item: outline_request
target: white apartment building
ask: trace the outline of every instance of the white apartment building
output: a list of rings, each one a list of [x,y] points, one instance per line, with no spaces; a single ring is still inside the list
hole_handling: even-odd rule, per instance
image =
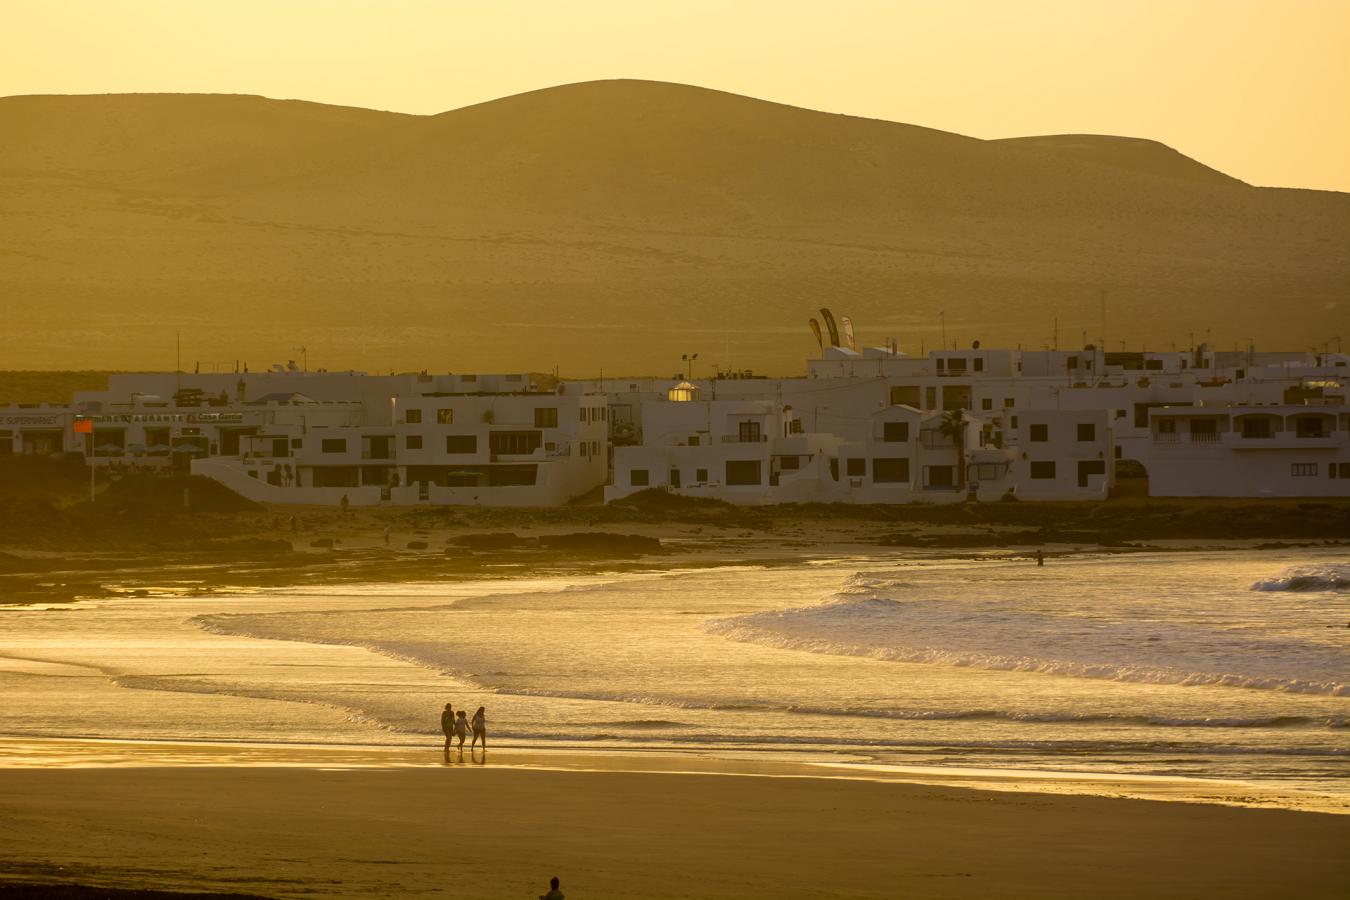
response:
[[[1333,405],[1266,405],[1200,406],[1151,410],[1152,465],[1150,471],[1150,495],[1165,497],[1303,497],[1326,496],[1350,497],[1350,409],[1342,401]]]
[[[370,376],[353,373],[304,373],[286,370],[260,373],[112,375],[107,391],[80,393],[70,408],[10,408],[0,411],[0,421],[11,422],[8,447],[24,452],[79,452],[90,465],[113,471],[132,468],[186,471],[216,479],[244,496],[262,502],[288,504],[378,504],[559,505],[602,486],[607,477],[608,413],[605,398],[567,385],[541,392],[523,375],[428,375]]]

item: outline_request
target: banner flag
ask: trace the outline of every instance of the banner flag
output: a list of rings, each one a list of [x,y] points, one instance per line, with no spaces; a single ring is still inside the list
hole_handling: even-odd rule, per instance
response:
[[[838,329],[834,317],[828,308],[821,308],[820,312],[829,334],[831,346],[839,347],[840,343]]]
[[[814,318],[809,318],[809,324],[811,329],[818,344],[821,353],[823,354],[823,341],[821,329],[819,322]]]
[[[840,322],[843,329],[844,342],[849,349],[856,351],[856,345],[854,327],[850,318],[846,316],[841,318]]]

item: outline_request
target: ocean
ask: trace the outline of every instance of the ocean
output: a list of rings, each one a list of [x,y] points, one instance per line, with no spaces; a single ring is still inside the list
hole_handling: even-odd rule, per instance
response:
[[[761,753],[883,767],[915,766],[1228,780],[1350,809],[1350,562],[1330,550],[1084,554],[1051,557],[1045,567],[998,552],[943,559],[914,553],[813,557],[776,565],[739,565],[556,577],[204,591],[189,583],[165,584],[146,595],[54,606],[0,606],[0,736],[440,746],[439,709],[486,707],[493,746],[673,750],[710,755]]]

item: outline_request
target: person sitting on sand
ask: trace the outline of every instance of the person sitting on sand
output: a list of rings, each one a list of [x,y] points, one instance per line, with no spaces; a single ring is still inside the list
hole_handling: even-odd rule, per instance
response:
[[[550,883],[550,891],[544,895],[540,895],[539,900],[564,900],[564,894],[559,890],[560,881],[556,876],[551,878]]]
[[[451,703],[446,703],[443,711],[441,714],[441,726],[445,737],[444,752],[448,755],[451,748],[451,743],[455,730],[455,716]]]
[[[480,706],[474,715],[470,723],[471,731],[472,729],[471,753],[481,738],[484,751],[486,750],[486,726],[485,707]]]
[[[458,738],[458,750],[462,755],[462,750],[463,744],[469,732],[469,723],[467,718],[466,711],[461,709],[457,712],[454,724],[454,731]]]

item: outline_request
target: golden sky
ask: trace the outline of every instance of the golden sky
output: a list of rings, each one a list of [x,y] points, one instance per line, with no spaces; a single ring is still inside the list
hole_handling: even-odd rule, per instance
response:
[[[696,84],[817,109],[919,124],[986,138],[1051,133],[1103,133],[1153,138],[1252,184],[1350,190],[1350,0],[896,0],[892,2],[762,0],[569,0],[464,2],[439,0],[0,0],[0,94],[139,92],[249,93],[427,114],[550,85],[605,78],[630,77]]]

